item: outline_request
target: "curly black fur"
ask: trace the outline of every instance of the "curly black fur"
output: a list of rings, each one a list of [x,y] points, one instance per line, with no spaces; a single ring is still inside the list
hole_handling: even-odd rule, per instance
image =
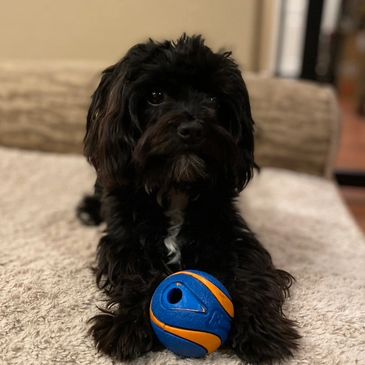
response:
[[[90,320],[92,325],[90,331],[99,350],[121,360],[132,359],[158,347],[149,322],[148,303],[156,287],[166,276],[180,269],[197,269],[209,272],[223,282],[232,295],[235,308],[235,319],[229,344],[241,358],[254,363],[268,363],[291,356],[299,338],[293,322],[285,317],[282,307],[293,280],[291,275],[274,267],[270,255],[258,241],[236,209],[234,203],[239,193],[249,181],[255,166],[253,126],[248,93],[240,72],[230,53],[213,53],[199,36],[188,37],[184,35],[177,41],[159,43],[152,41],[134,46],[121,61],[104,71],[99,85],[93,96],[87,119],[87,132],[85,138],[85,154],[97,171],[96,196],[86,198],[79,208],[79,216],[87,223],[106,221],[107,227],[98,247],[96,273],[97,285],[110,297],[106,307]],[[171,225],[169,213],[177,195],[185,197],[186,204],[181,207],[183,221],[175,238],[177,251],[173,259],[165,241]]]

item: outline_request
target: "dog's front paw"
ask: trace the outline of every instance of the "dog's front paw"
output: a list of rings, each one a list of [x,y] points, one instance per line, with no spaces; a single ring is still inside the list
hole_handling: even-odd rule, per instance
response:
[[[92,325],[89,332],[93,337],[98,350],[118,360],[130,360],[138,357],[151,350],[154,344],[154,340],[151,328],[143,319],[138,320],[134,320],[126,316],[116,315],[109,313],[111,314],[100,314],[95,316],[88,321],[93,324]]]
[[[293,351],[297,349],[300,336],[297,331],[293,322],[280,316],[280,320],[272,321],[262,321],[252,317],[248,325],[240,324],[236,324],[231,338],[232,348],[240,358],[252,364],[272,364],[276,361],[280,361],[286,358],[293,356]]]

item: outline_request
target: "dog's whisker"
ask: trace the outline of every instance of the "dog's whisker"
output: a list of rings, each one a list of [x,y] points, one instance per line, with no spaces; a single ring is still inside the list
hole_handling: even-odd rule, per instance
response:
[[[150,195],[152,192],[152,188],[147,185],[149,184],[145,184],[144,187],[145,190],[148,195]]]

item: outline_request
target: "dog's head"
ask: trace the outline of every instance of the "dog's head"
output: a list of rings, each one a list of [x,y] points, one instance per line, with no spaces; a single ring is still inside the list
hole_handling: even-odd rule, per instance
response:
[[[100,84],[93,95],[87,118],[87,132],[85,138],[85,153],[89,161],[95,166],[99,181],[110,190],[130,183],[143,185],[148,191],[175,186],[185,187],[190,185],[219,184],[240,191],[247,183],[251,177],[254,164],[253,151],[254,147],[253,126],[247,89],[237,65],[229,52],[214,53],[206,46],[200,36],[189,37],[184,35],[175,42],[168,41],[161,43],[152,41],[132,47],[123,59],[103,72]]]

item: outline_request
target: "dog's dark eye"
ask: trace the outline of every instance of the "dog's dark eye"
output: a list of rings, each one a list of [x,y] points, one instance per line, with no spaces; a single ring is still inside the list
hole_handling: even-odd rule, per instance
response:
[[[165,99],[165,95],[163,91],[159,90],[152,90],[148,96],[147,100],[149,104],[154,105],[154,106],[157,105],[161,104],[164,100]]]
[[[209,104],[211,104],[213,106],[217,106],[218,102],[217,103],[217,98],[213,96],[212,96],[208,97],[208,99]]]

